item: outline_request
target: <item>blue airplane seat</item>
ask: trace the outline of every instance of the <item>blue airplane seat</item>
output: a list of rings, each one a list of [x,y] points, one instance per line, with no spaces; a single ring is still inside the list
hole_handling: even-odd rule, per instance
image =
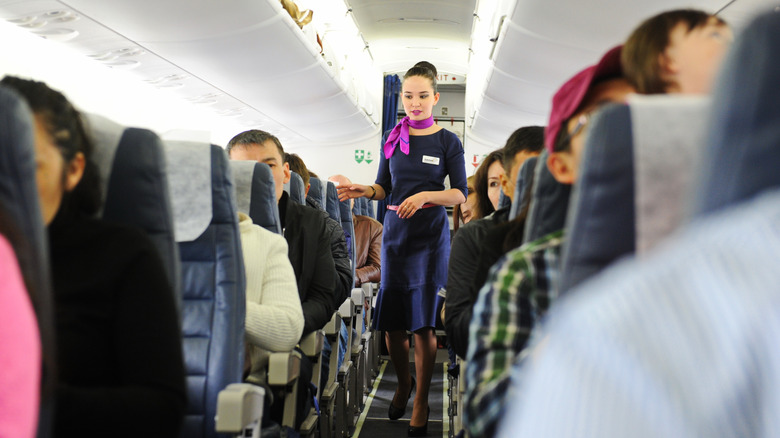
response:
[[[620,104],[607,107],[595,115],[588,135],[578,183],[575,185],[567,229],[569,234],[564,245],[561,292],[573,287],[625,255],[646,252],[677,229],[684,220],[693,181],[692,163],[701,163],[701,153],[709,100],[705,98],[671,95],[633,96],[627,105]]]
[[[91,132],[95,143],[94,160],[99,170],[101,179],[101,191],[104,201],[101,215],[103,219],[136,227],[145,231],[159,252],[175,295],[177,303],[181,301],[181,279],[179,254],[174,235],[173,218],[166,171],[165,156],[162,142],[158,136],[150,130],[135,128],[127,128],[102,116],[87,114],[87,127]]]
[[[632,144],[633,140],[630,111],[628,105],[614,104],[603,108],[591,119],[577,182],[572,196],[570,217],[567,223],[567,234],[562,253],[561,293],[575,286],[621,257],[635,252],[634,161]]]
[[[499,193],[499,198],[498,209],[506,208],[511,206],[511,199],[504,194],[502,190]]]
[[[515,198],[515,202],[511,203],[509,216],[509,220],[515,219],[526,207],[530,202],[530,192],[528,198],[525,197],[526,190],[530,189],[529,184],[533,182],[533,174],[539,157],[529,157],[522,165],[518,172],[515,184],[515,190],[514,194]]]
[[[37,318],[42,321],[50,321],[53,326],[53,300],[50,282],[50,275],[48,251],[48,240],[39,205],[36,181],[36,170],[32,113],[26,103],[14,91],[0,86],[0,167],[0,207],[12,225],[16,227],[30,248],[30,258],[28,262],[34,275],[28,279],[34,285],[38,298],[35,309]],[[37,436],[40,438],[52,436],[51,424],[54,406],[53,397],[42,395],[39,411]],[[53,345],[53,339],[43,339],[44,345]]]
[[[780,126],[777,121],[780,114],[780,99],[777,85],[780,78],[780,62],[776,55],[780,54],[780,16],[774,12],[756,18],[736,40],[724,62],[717,84],[713,88],[713,108],[710,116],[708,134],[705,146],[706,165],[700,167],[694,192],[694,216],[703,216],[756,196],[767,189],[780,186],[780,173],[778,169]]]
[[[326,185],[326,202],[325,207],[326,211],[332,219],[341,224],[341,218],[340,207],[338,199],[337,189],[333,183],[327,180]]]
[[[564,228],[571,186],[559,183],[551,174],[546,164],[547,151],[540,155],[535,168],[535,183],[533,189],[530,208],[524,230],[524,242],[532,242],[546,235]]]
[[[267,164],[253,161],[245,161],[231,160],[230,165],[235,184],[236,203],[238,211],[246,214],[252,219],[253,223],[273,232],[281,235],[282,232],[274,183],[270,168]]]
[[[294,172],[291,172],[290,185],[290,189],[289,194],[291,199],[297,203],[302,205],[306,205],[306,195],[302,177],[298,174]]]
[[[315,178],[310,178],[310,187],[308,195],[314,198],[320,205],[325,210],[323,183],[321,179]]]
[[[378,220],[377,217],[377,212],[376,212],[378,201],[373,200],[369,200],[368,203],[369,211],[369,216],[373,218]]]
[[[181,437],[216,437],[215,424],[218,393],[230,384],[241,382],[244,359],[245,278],[238,223],[238,216],[231,172],[225,150],[213,145],[170,141],[165,144],[166,158],[174,217],[175,234],[179,247],[182,271],[183,318],[182,331],[188,394],[188,404]]]
[[[339,206],[341,219],[340,223],[346,235],[350,236],[348,247],[352,270],[353,286],[354,288],[355,268],[356,261],[355,258],[355,238],[353,218],[350,208],[350,200],[346,200],[342,201],[339,201]]]

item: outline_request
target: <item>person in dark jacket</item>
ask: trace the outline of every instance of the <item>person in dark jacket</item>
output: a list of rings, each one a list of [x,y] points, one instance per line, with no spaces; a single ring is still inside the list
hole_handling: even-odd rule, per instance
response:
[[[509,214],[509,206],[496,211],[484,218],[472,221],[460,228],[453,239],[448,272],[447,292],[445,300],[445,308],[443,319],[448,341],[457,355],[465,359],[468,345],[469,326],[471,319],[473,306],[479,291],[487,276],[487,272],[484,268],[483,256],[493,260],[486,265],[488,269],[504,253],[502,245],[494,245],[483,250],[483,241],[490,231],[507,222]],[[506,173],[500,177],[503,193],[514,202],[521,198],[514,193],[513,186],[520,168],[525,160],[540,153],[544,145],[544,128],[539,126],[530,126],[517,129],[508,139],[503,149],[502,164]],[[507,230],[498,236],[503,240]],[[486,253],[491,250],[499,255],[491,254]]]
[[[350,262],[350,237],[342,227],[340,223],[328,216],[326,221],[331,244],[331,250],[338,277],[340,283],[334,293],[334,297],[336,309],[342,304],[349,294],[352,288],[352,274]],[[325,206],[322,205],[309,194],[311,174],[301,157],[293,153],[285,153],[285,160],[291,171],[298,173],[303,180],[304,184],[306,199],[306,205],[319,210],[325,210]]]
[[[284,182],[289,181],[290,175],[289,165],[284,162],[284,151],[278,139],[270,133],[258,130],[249,130],[232,137],[226,148],[231,159],[256,161],[269,165],[273,175],[283,234],[288,244],[288,254],[295,273],[304,316],[303,336],[321,328],[329,321],[336,308],[346,297],[350,289],[345,289],[340,279],[331,246],[333,240],[339,240],[343,246],[343,254],[346,259],[346,245],[341,229],[335,230],[329,225],[327,213],[291,201],[283,189]]]
[[[6,76],[0,83],[19,92],[33,111],[37,184],[42,216],[48,230],[55,317],[57,382],[55,388],[54,436],[102,437],[109,431],[112,436],[133,437],[170,437],[178,435],[184,415],[186,399],[184,370],[180,331],[174,296],[159,254],[147,236],[140,230],[94,218],[101,204],[98,169],[92,160],[92,144],[87,135],[79,113],[62,94],[39,82]]]

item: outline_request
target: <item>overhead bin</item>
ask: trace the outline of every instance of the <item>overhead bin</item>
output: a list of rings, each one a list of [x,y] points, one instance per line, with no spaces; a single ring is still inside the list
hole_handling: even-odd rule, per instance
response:
[[[54,11],[65,11],[76,18],[59,26],[75,29],[79,34],[67,43],[102,62],[118,50],[137,50],[137,56],[124,55],[116,60],[139,65],[131,72],[155,86],[166,88],[196,104],[213,105],[216,114],[235,118],[246,127],[257,127],[282,134],[286,142],[312,144],[353,142],[379,134],[378,116],[369,113],[380,104],[368,101],[358,89],[370,86],[376,90],[368,95],[381,96],[381,74],[372,75],[342,74],[350,67],[326,62],[316,41],[299,28],[277,0],[238,0],[227,2],[207,0],[117,0],[105,2],[90,0],[36,1],[0,0],[0,13],[4,19],[17,19],[24,16],[44,17]]]
[[[643,3],[608,0],[595,0],[587,2],[558,2],[546,0],[517,0],[513,7],[496,10],[495,16],[481,18],[495,26],[485,35],[474,35],[479,43],[495,38],[495,45],[474,53],[469,62],[469,84],[467,88],[466,109],[471,118],[468,122],[467,136],[475,139],[484,144],[501,146],[515,129],[530,124],[546,125],[549,114],[552,96],[564,81],[580,70],[596,62],[609,48],[622,42],[642,20],[664,10],[680,7],[678,0],[661,0]],[[696,0],[689,5],[714,12],[712,1]],[[618,20],[604,20],[605,10],[612,17],[622,17]],[[474,71],[483,78],[474,77]]]

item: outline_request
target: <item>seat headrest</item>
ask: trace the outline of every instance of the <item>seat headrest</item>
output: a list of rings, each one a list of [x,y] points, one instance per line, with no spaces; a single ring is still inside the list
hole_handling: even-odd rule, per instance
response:
[[[212,206],[212,181],[211,144],[187,141],[170,141],[164,142],[166,158],[169,188],[173,212],[175,237],[177,242],[187,242],[195,240],[206,230],[210,223],[213,215]]]
[[[694,195],[694,215],[702,216],[751,198],[764,190],[780,186],[780,122],[780,90],[777,85],[780,81],[780,15],[771,12],[757,17],[738,37],[730,49],[714,89],[713,103],[703,155],[707,157],[706,162],[700,168],[696,179]]]
[[[546,164],[547,158],[546,150],[539,158],[535,170],[535,180],[529,213],[526,221],[524,235],[524,242],[531,242],[553,232],[563,229],[565,223],[571,186],[567,184],[562,184],[557,181],[550,172]]]
[[[302,205],[306,205],[306,199],[305,190],[302,177],[298,174],[294,172],[291,172],[290,183],[290,189],[289,194],[291,199],[296,202]]]
[[[533,182],[533,177],[538,159],[539,158],[535,156],[527,159],[522,165],[518,172],[515,184],[515,200],[511,205],[509,216],[509,220],[515,219],[519,213],[523,211],[523,210],[530,201],[530,197],[526,199],[524,196],[529,184]]]
[[[108,190],[108,184],[116,153],[125,130],[125,127],[103,116],[97,114],[85,113],[87,128],[91,131],[95,145],[96,146],[93,155],[93,160],[99,169],[101,186],[101,216]]]
[[[326,193],[327,199],[325,207],[330,217],[338,222],[341,222],[341,218],[340,209],[337,190],[335,184],[330,181],[326,181]]]
[[[275,195],[275,183],[270,168],[267,164],[250,161],[231,160],[230,165],[234,180],[236,199],[238,211],[246,214],[252,219],[253,223],[277,234],[281,234],[281,227]]]
[[[36,278],[32,279],[43,301],[35,306],[39,317],[50,318],[48,311],[40,307],[50,307],[49,268],[45,227],[40,209],[36,181],[36,170],[32,113],[26,103],[13,90],[0,86],[0,151],[0,207],[20,232],[33,251]]]
[[[325,209],[323,184],[321,180],[317,178],[310,178],[310,187],[308,195],[314,198],[318,202],[319,202],[323,209]]]
[[[629,102],[633,135],[636,223],[636,252],[640,254],[650,249],[680,226],[688,211],[694,176],[693,166],[701,161],[706,122],[711,101],[708,97],[672,95],[632,95]]]
[[[592,117],[585,141],[585,146],[578,172],[578,179],[573,190],[566,227],[567,233],[562,252],[562,273],[560,283],[560,293],[564,292],[596,273],[621,256],[635,252],[634,168],[631,117],[629,107],[621,104],[612,104],[604,107]]]

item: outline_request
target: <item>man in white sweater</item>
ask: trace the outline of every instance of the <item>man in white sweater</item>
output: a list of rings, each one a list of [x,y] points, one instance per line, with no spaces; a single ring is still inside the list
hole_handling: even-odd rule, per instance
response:
[[[300,339],[305,324],[294,272],[287,255],[288,251],[287,244],[284,238],[254,224],[246,214],[239,213],[239,226],[245,267],[247,288],[246,292],[247,302],[245,323],[246,335],[251,365],[248,381],[265,386],[269,353],[289,351],[293,349]]]

